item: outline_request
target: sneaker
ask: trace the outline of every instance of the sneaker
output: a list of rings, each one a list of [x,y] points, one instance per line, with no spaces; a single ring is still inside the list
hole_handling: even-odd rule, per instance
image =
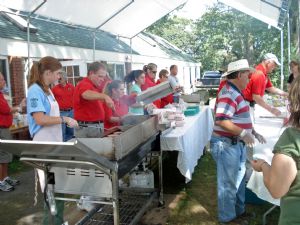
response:
[[[20,181],[15,179],[12,179],[11,177],[7,177],[2,181],[5,182],[11,186],[13,186],[13,187],[20,184]]]
[[[0,190],[6,192],[13,191],[14,189],[14,187],[10,185],[6,182],[0,181]]]

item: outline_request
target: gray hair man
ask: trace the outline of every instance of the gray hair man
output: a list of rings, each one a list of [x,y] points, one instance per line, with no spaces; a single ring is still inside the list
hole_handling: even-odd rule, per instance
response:
[[[279,110],[268,104],[264,101],[263,97],[266,90],[271,93],[282,96],[287,96],[287,93],[273,86],[269,76],[276,68],[277,66],[281,66],[276,56],[270,53],[265,54],[261,63],[255,67],[256,71],[252,74],[249,82],[247,86],[243,92],[245,98],[250,104],[252,107],[256,103],[270,112],[276,116],[278,116],[282,113]]]

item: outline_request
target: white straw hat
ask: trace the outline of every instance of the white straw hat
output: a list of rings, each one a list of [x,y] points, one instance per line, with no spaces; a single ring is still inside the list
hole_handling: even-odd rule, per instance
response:
[[[232,73],[238,71],[247,71],[254,72],[255,70],[254,68],[250,67],[249,68],[249,64],[247,60],[248,59],[240,59],[242,60],[235,61],[228,64],[228,67],[227,72],[226,72],[221,76],[223,77],[227,76]]]

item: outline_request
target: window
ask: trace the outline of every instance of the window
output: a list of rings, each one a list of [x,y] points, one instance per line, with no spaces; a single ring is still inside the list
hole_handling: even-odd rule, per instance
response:
[[[108,63],[107,64],[107,71],[109,75],[112,80],[124,80],[125,74],[125,68],[124,64]]]
[[[61,61],[63,67],[62,70],[64,70],[67,74],[68,78],[68,82],[73,84],[75,87],[79,81],[83,79],[87,74],[87,67],[85,62],[77,60],[73,60],[71,61]]]
[[[73,84],[74,86],[83,78],[80,76],[79,67],[78,65],[73,65],[71,66],[65,66],[61,69],[63,70],[67,73],[68,81],[68,82]]]

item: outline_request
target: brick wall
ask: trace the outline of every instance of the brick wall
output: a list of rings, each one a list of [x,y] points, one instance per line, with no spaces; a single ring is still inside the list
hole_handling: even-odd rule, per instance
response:
[[[13,105],[16,105],[20,103],[23,98],[25,98],[24,76],[24,62],[22,58],[18,57],[10,57],[9,61],[10,75],[11,88],[13,101]]]

